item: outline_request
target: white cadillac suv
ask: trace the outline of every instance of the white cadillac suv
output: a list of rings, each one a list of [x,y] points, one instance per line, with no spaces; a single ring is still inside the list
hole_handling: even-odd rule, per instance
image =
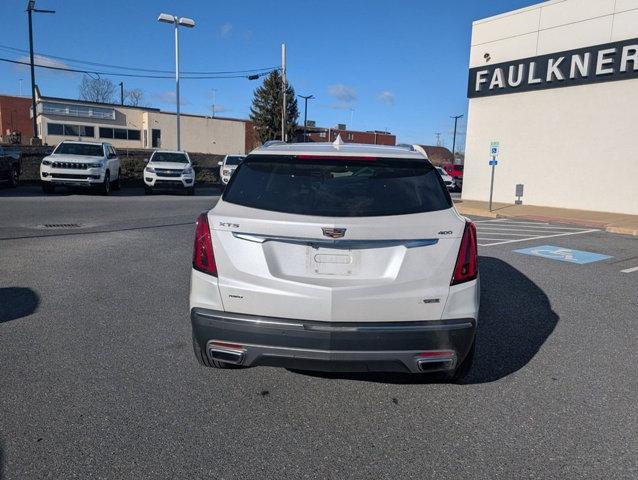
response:
[[[178,189],[183,190],[189,195],[193,195],[195,190],[195,175],[191,160],[187,152],[181,151],[155,150],[149,160],[144,169],[143,174],[146,194],[150,194],[159,189]]]
[[[44,193],[53,193],[56,186],[81,187],[97,187],[103,194],[107,195],[113,190],[120,189],[120,177],[121,171],[119,158],[114,148],[108,143],[85,142],[79,141],[62,141],[51,154],[43,159],[40,166],[40,178]]]
[[[339,143],[296,144],[272,143],[253,151],[238,167],[217,205],[197,219],[190,293],[190,310],[195,356],[205,366],[221,368],[264,365],[323,371],[360,371],[437,372],[454,379],[464,376],[472,363],[479,306],[479,288],[475,224],[457,213],[439,174],[424,156],[408,147],[388,147]]]

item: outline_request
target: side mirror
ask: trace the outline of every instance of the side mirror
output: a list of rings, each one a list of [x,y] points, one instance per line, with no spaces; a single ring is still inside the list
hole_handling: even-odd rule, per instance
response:
[[[146,158],[143,160],[145,164],[148,164],[149,162],[149,158]]]
[[[223,165],[223,161],[218,161],[218,166],[222,166]]]
[[[111,152],[108,156],[109,159],[112,159],[117,158],[117,155],[112,153]]]

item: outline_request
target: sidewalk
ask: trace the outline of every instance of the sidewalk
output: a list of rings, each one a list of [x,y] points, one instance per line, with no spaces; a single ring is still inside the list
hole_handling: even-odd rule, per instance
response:
[[[460,214],[467,215],[472,215],[495,218],[510,217],[541,221],[549,221],[559,223],[565,223],[600,229],[613,233],[624,234],[638,236],[638,215],[634,215],[589,211],[556,208],[527,205],[517,205],[501,203],[494,203],[490,213],[488,202],[465,200],[456,200],[455,205]]]

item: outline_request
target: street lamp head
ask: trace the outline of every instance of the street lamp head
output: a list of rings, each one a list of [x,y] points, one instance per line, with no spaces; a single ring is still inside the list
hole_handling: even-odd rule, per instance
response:
[[[163,13],[161,13],[158,18],[159,23],[160,22],[167,23],[175,23],[177,19],[175,16],[169,14]]]
[[[195,22],[193,19],[185,17],[181,17],[178,22],[180,26],[183,26],[188,28],[192,28],[195,26]]]
[[[35,7],[35,0],[29,0],[27,4],[27,11],[29,10],[33,10]]]

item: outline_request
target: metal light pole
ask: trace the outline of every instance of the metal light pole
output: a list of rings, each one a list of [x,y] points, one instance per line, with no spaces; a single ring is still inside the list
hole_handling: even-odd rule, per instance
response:
[[[121,105],[124,105],[124,86],[123,82],[121,82],[119,83],[120,89],[120,93]]]
[[[180,135],[180,100],[179,77],[179,26],[183,26],[189,28],[193,28],[195,24],[194,20],[186,17],[180,17],[163,13],[158,16],[159,22],[174,24],[175,38],[175,68],[176,90],[176,128],[177,150],[181,150]]]
[[[462,118],[463,116],[464,115],[459,115],[457,116],[452,116],[449,118],[453,118],[455,122],[454,125],[454,129],[453,142],[452,151],[453,157],[452,162],[454,165],[455,161],[455,149],[456,141],[457,129],[457,125],[458,119]]]
[[[305,100],[304,101],[304,143],[307,142],[307,108],[308,100],[311,99],[315,99],[314,95],[302,96],[304,95],[299,95],[297,96]]]
[[[212,111],[212,115],[213,119],[215,117],[216,101],[216,95],[217,89],[212,89],[213,98]]]
[[[282,66],[282,104],[281,127],[281,139],[283,142],[287,142],[286,133],[286,119],[287,115],[286,94],[286,46],[283,42],[281,46]]]
[[[33,41],[32,12],[41,13],[55,13],[55,11],[49,10],[41,10],[35,8],[35,0],[29,0],[27,4],[29,35],[30,59],[31,86],[32,108],[32,115],[33,137],[38,139],[37,124],[36,102],[35,89],[35,73],[34,62]]]

